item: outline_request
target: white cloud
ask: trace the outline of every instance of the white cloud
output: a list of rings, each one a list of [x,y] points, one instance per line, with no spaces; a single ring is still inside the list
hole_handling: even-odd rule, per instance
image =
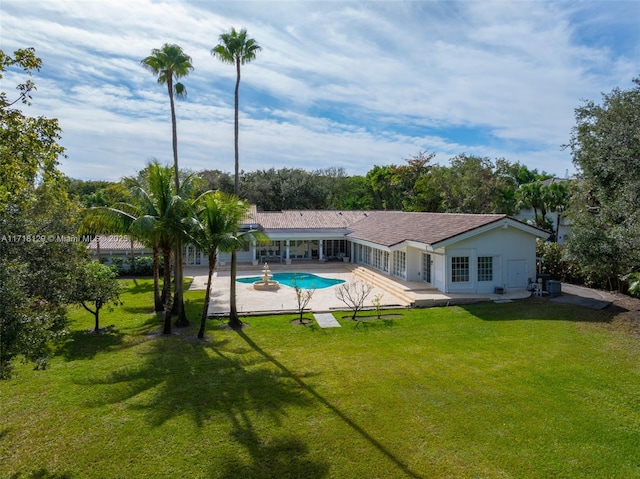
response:
[[[584,98],[599,100],[600,92],[627,86],[640,69],[640,38],[630,26],[629,16],[640,11],[624,2],[589,2],[585,4],[541,2],[269,2],[176,2],[143,0],[115,2],[54,0],[29,2],[6,0],[0,5],[3,50],[34,46],[45,63],[41,73],[34,78],[40,90],[35,94],[33,112],[59,118],[69,156],[62,168],[70,176],[113,179],[135,173],[151,156],[165,161],[172,157],[167,93],[138,62],[164,42],[177,43],[193,58],[194,70],[184,81],[190,96],[177,104],[181,163],[187,168],[233,169],[233,107],[234,67],[220,63],[209,54],[221,34],[232,26],[243,27],[264,47],[255,62],[243,67],[241,90],[241,168],[248,171],[274,166],[312,168],[342,166],[352,174],[364,174],[375,164],[397,163],[421,150],[435,151],[441,164],[459,153],[505,158],[562,175],[572,167],[568,152],[559,149],[569,138],[574,110]],[[637,46],[630,52],[616,48],[620,44]],[[16,78],[6,74],[3,84],[8,85]],[[624,12],[624,19],[612,12]]]

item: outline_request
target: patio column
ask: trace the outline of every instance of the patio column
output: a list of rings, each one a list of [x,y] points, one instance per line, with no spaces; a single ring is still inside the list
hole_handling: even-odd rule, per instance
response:
[[[323,261],[324,257],[323,252],[323,241],[321,238],[319,241],[319,261]]]
[[[285,252],[285,258],[287,261],[287,263],[290,259],[290,241],[288,238],[285,242],[286,247]]]
[[[252,254],[252,263],[254,266],[258,264],[257,255],[257,250],[256,243],[255,239],[253,239],[251,244]]]

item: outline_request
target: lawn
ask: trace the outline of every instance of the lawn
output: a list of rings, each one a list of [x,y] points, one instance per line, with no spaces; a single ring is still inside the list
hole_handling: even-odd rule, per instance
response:
[[[18,365],[16,379],[0,383],[0,477],[35,478],[405,478],[640,478],[640,341],[630,333],[607,327],[615,312],[590,310],[534,299],[502,304],[486,303],[469,306],[395,311],[402,317],[357,325],[337,314],[343,327],[332,329],[291,325],[294,315],[244,318],[251,326],[240,332],[219,329],[220,321],[210,321],[205,343],[196,340],[197,324],[170,337],[159,336],[160,320],[148,311],[152,301],[151,281],[130,282],[123,306],[102,315],[102,326],[114,325],[101,335],[91,334],[92,317],[81,309],[71,309],[72,329],[66,340],[58,345],[48,371],[32,371],[29,365]],[[187,308],[195,323],[203,302],[203,292],[186,292]]]

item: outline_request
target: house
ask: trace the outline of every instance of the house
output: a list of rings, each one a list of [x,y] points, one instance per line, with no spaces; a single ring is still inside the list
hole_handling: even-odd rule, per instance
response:
[[[146,247],[140,242],[125,235],[96,235],[87,245],[91,259],[100,261],[108,265],[113,264],[119,264],[128,265],[132,257],[137,257],[148,256],[152,254],[151,249]]]
[[[301,260],[331,261],[338,260],[365,265],[395,277],[409,281],[423,281],[445,293],[490,293],[501,287],[504,291],[524,290],[536,276],[536,238],[547,239],[550,233],[505,215],[485,215],[388,211],[343,211],[293,210],[273,212],[258,212],[254,208],[246,221],[254,228],[259,226],[270,239],[269,244],[254,244],[236,254],[239,263],[285,262],[290,263]],[[230,254],[219,254],[219,260],[223,263],[230,260]],[[205,264],[201,257],[198,263]]]

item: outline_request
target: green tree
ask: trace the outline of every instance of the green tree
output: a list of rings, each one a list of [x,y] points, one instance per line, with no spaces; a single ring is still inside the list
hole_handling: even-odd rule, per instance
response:
[[[603,94],[602,105],[589,101],[575,110],[576,122],[568,145],[571,149],[574,163],[579,172],[578,186],[570,213],[573,220],[572,230],[566,239],[569,254],[583,269],[593,283],[623,290],[625,277],[631,272],[640,270],[640,185],[640,78],[635,78],[633,87],[628,90],[614,89],[610,94]]]
[[[86,250],[85,245],[77,242],[75,217],[78,209],[68,196],[63,176],[58,169],[59,158],[65,151],[58,143],[60,132],[57,120],[25,115],[17,106],[29,106],[35,86],[30,76],[42,66],[33,49],[19,49],[11,56],[0,50],[0,79],[8,69],[26,77],[16,88],[17,96],[11,99],[6,92],[0,92],[0,377],[9,377],[11,370],[11,359],[18,355],[35,363],[37,368],[43,368],[47,365],[48,343],[63,331],[66,324],[64,304],[68,296],[67,279],[81,259]]]
[[[220,192],[215,192],[211,194],[204,194],[196,204],[198,211],[198,217],[200,221],[195,237],[198,244],[206,253],[208,257],[208,276],[204,304],[201,316],[200,329],[198,335],[200,339],[204,337],[206,322],[211,295],[212,277],[217,258],[218,251],[231,251],[255,239],[261,239],[257,232],[249,231],[238,233],[238,225],[249,210],[249,204],[237,198],[237,197]]]
[[[559,237],[559,230],[562,216],[570,204],[571,198],[571,194],[569,184],[564,181],[552,183],[546,187],[546,191],[545,198],[547,203],[548,211],[556,213],[556,220],[554,238],[555,242],[557,242]]]
[[[177,135],[177,125],[174,100],[174,95],[179,98],[185,97],[187,93],[186,88],[179,80],[189,74],[193,69],[191,57],[185,54],[180,46],[173,44],[165,44],[159,49],[153,49],[150,56],[143,59],[140,64],[157,76],[158,83],[166,84],[170,102],[172,129],[172,141],[174,164],[174,172],[175,192],[180,191],[180,176],[178,158]],[[177,241],[175,247],[175,304],[178,317],[177,324],[186,327],[189,323],[185,315],[183,296],[183,276],[182,243]]]
[[[80,305],[94,316],[95,321],[94,332],[96,333],[100,332],[99,321],[100,310],[106,305],[112,304],[116,305],[120,304],[120,295],[122,291],[122,286],[117,278],[118,274],[111,268],[96,261],[89,261],[83,265],[80,274],[76,275],[71,301]]]
[[[162,166],[156,161],[147,166],[145,179],[135,178],[126,178],[125,183],[130,190],[134,199],[133,203],[120,203],[113,207],[91,208],[85,216],[85,228],[93,232],[127,233],[151,246],[154,252],[154,297],[157,308],[158,294],[158,256],[161,252],[163,259],[163,288],[161,296],[163,304],[164,334],[171,334],[171,321],[173,306],[173,299],[171,293],[171,256],[176,243],[191,239],[190,232],[193,227],[193,213],[190,202],[193,188],[193,175],[187,176],[182,182],[179,190],[175,190],[172,167]],[[174,274],[174,281],[178,281],[178,276]]]
[[[220,43],[211,50],[211,54],[222,62],[234,65],[236,69],[236,79],[234,99],[234,143],[235,161],[234,194],[239,197],[239,89],[241,77],[241,66],[254,60],[261,48],[255,40],[248,37],[246,29],[242,29],[238,32],[233,27],[230,32],[221,34],[219,38]],[[238,317],[236,299],[236,287],[235,282],[237,266],[237,255],[234,249],[231,256],[230,324],[234,327],[241,327],[241,322]]]

